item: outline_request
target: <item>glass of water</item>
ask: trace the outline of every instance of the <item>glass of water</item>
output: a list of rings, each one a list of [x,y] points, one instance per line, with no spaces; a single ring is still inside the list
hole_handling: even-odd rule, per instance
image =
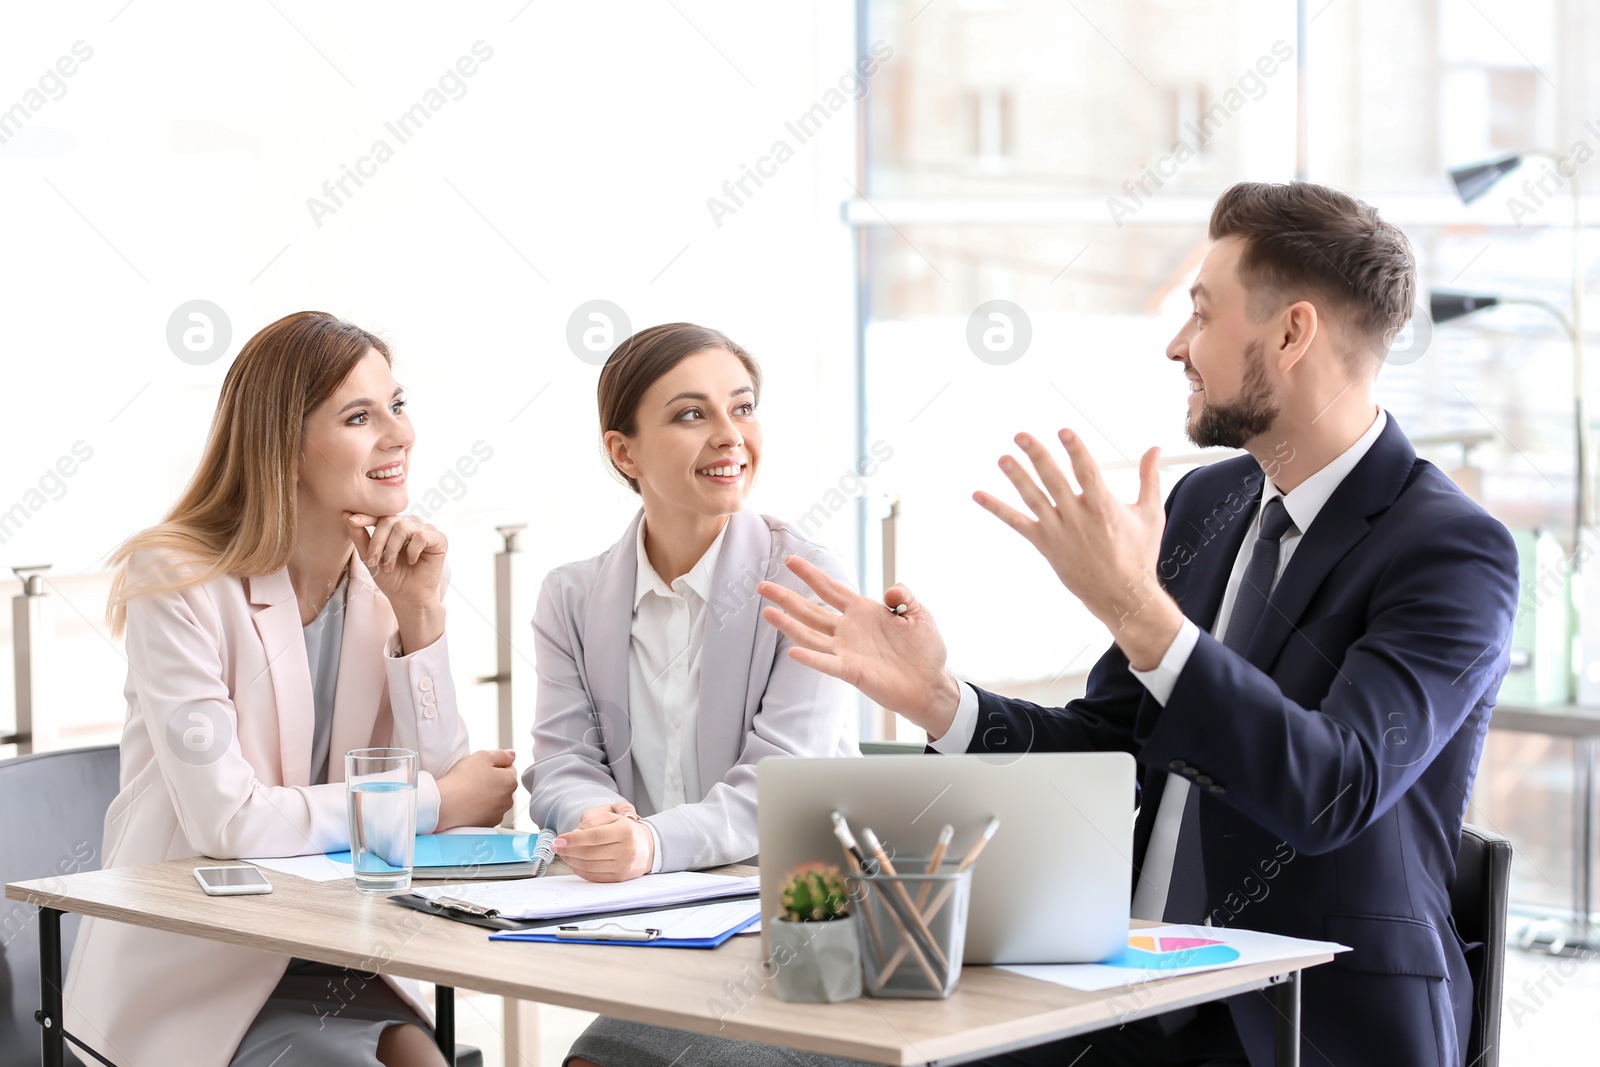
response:
[[[398,748],[367,748],[347,751],[345,771],[352,859],[356,889],[372,893],[393,893],[411,888],[416,819],[416,794],[419,757],[416,751]]]

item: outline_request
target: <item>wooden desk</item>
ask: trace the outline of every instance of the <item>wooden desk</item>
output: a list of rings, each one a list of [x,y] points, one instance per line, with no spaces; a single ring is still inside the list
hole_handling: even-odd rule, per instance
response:
[[[1170,1010],[1272,986],[1280,1013],[1279,1064],[1298,1064],[1299,970],[1332,959],[1324,952],[1271,964],[1150,981],[1138,987],[1101,993],[1080,992],[988,967],[966,967],[958,991],[947,1000],[863,999],[828,1006],[779,1002],[763,977],[759,938],[739,937],[715,950],[490,942],[484,929],[424,914],[354,890],[348,881],[317,883],[274,872],[272,894],[206,898],[190,872],[207,861],[190,859],[7,884],[6,898],[40,907],[44,1067],[62,1064],[60,915],[66,911],[338,965],[437,983],[438,1041],[449,1059],[454,1048],[453,997],[456,986],[697,1032],[762,1042],[887,1065],[954,1064]]]

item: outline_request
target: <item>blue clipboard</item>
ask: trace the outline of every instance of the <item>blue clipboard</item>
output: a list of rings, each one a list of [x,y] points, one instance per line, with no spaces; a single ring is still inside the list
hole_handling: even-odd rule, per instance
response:
[[[558,944],[607,945],[699,949],[712,949],[718,947],[743,930],[756,923],[760,917],[757,913],[712,937],[702,938],[674,938],[658,937],[634,940],[564,937],[546,932],[512,931],[497,931],[490,935],[490,941],[513,941]]]

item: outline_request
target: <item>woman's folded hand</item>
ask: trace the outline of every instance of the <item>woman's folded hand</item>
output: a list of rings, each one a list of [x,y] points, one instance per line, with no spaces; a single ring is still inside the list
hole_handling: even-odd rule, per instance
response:
[[[490,826],[498,824],[511,805],[517,781],[514,764],[515,752],[511,750],[489,749],[474,752],[458,761],[446,774],[437,780],[440,796],[439,818],[436,831],[461,826]]]
[[[624,881],[649,873],[654,863],[654,835],[648,826],[640,820],[633,806],[624,801],[588,809],[582,816],[578,828],[561,835],[554,842],[555,851],[576,874],[590,881],[605,882]]]

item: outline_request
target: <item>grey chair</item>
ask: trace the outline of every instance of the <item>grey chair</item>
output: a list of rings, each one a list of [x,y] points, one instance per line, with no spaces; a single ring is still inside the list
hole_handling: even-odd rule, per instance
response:
[[[119,785],[119,749],[114,745],[27,755],[0,762],[0,883],[100,869],[104,815]],[[40,1062],[41,1032],[33,1014],[40,1004],[39,944],[36,908],[8,901],[0,903],[0,1067],[32,1067]],[[61,922],[62,955],[69,957],[81,918],[69,913]]]
[[[0,761],[0,883],[98,870],[101,866],[104,814],[118,791],[120,765],[118,745],[38,753]],[[40,1062],[41,1032],[33,1014],[40,1004],[39,942],[35,908],[0,899],[0,1067],[35,1067]],[[81,917],[68,913],[61,921],[61,955],[69,960]],[[482,1067],[482,1054],[476,1047],[456,1046],[456,1067]],[[69,1048],[69,1062],[78,1065]]]
[[[1505,837],[1465,823],[1458,852],[1456,877],[1451,889],[1452,915],[1460,936],[1469,943],[1468,965],[1473,979],[1474,1006],[1465,1063],[1480,1067],[1498,1067],[1512,845]]]

